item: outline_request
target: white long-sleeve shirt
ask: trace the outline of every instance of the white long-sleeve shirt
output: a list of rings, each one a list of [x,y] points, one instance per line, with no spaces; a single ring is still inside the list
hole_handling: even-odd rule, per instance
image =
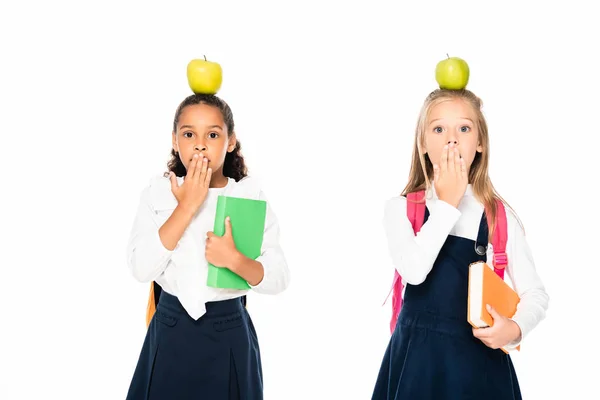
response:
[[[169,177],[159,176],[152,179],[149,184],[142,192],[127,248],[127,264],[135,279],[141,282],[156,281],[164,291],[177,297],[192,318],[197,319],[206,313],[205,303],[229,299],[245,295],[249,290],[221,289],[206,286],[208,264],[205,258],[205,245],[208,230],[213,232],[218,195],[222,195],[267,201],[264,194],[253,178],[247,177],[237,182],[230,177],[225,188],[210,188],[203,204],[175,248],[171,251],[164,247],[159,236],[159,229],[171,215],[178,203],[171,190]],[[262,264],[264,269],[264,279],[256,286],[251,286],[251,290],[265,294],[278,294],[287,288],[290,278],[290,274],[287,263],[279,243],[279,223],[268,202],[261,256],[255,260]],[[183,182],[183,177],[177,177],[180,186]]]
[[[466,192],[457,209],[439,199],[433,186],[427,193],[426,203],[430,213],[429,218],[416,236],[407,215],[405,197],[400,196],[389,199],[385,204],[384,219],[384,226],[387,237],[389,252],[394,266],[402,277],[405,284],[418,285],[426,280],[443,245],[449,235],[476,240],[484,207],[474,196],[472,186],[468,185]],[[523,340],[545,317],[549,299],[542,282],[537,273],[532,255],[523,230],[513,212],[506,206],[507,222],[507,237],[506,252],[508,259],[506,271],[520,300],[516,313],[512,318],[521,329],[521,338],[505,347],[510,350],[517,347]],[[487,253],[488,265],[492,266],[493,246],[489,243]]]

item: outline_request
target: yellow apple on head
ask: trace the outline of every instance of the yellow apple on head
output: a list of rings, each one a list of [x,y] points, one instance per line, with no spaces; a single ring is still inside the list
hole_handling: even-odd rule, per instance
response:
[[[460,90],[465,89],[468,83],[470,74],[469,66],[463,59],[456,57],[448,57],[448,58],[441,61],[437,64],[435,72],[436,80],[441,89],[456,90]]]
[[[215,95],[219,90],[222,83],[222,69],[219,63],[208,61],[205,59],[194,59],[189,62],[187,68],[187,77],[189,86],[195,94],[208,94]]]

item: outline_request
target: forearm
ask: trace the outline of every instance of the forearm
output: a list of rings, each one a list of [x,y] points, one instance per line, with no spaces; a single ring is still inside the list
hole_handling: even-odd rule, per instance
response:
[[[264,270],[263,266],[260,262],[251,259],[238,252],[232,260],[231,265],[227,267],[233,272],[241,277],[248,282],[251,286],[256,286],[261,283],[264,277]]]
[[[164,224],[160,227],[159,232],[160,239],[164,247],[170,251],[174,250],[192,220],[195,212],[190,208],[178,205]]]

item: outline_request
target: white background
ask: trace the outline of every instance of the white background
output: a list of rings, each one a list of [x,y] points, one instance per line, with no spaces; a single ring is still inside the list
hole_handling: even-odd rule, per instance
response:
[[[1,204],[0,399],[124,399],[144,337],[148,285],[136,283],[126,268],[125,249],[140,192],[151,177],[164,171],[170,150],[170,130],[175,108],[190,92],[185,73],[188,60],[204,56],[223,65],[224,79],[220,95],[231,104],[250,173],[260,179],[281,222],[283,245],[293,274],[290,289],[278,297],[250,295],[249,308],[258,332],[263,356],[266,399],[369,399],[388,339],[389,303],[382,307],[394,273],[386,251],[381,220],[384,201],[398,194],[406,182],[417,114],[426,95],[435,88],[434,67],[447,54],[464,58],[472,68],[469,88],[482,97],[491,135],[491,175],[495,185],[523,219],[540,274],[551,298],[547,317],[529,337],[514,360],[525,399],[560,398],[589,398],[597,396],[597,365],[598,219],[596,197],[599,145],[597,19],[585,2],[502,2],[495,6],[477,2],[354,2],[238,3],[197,1],[156,6],[146,2],[39,2],[3,2],[0,8],[0,124],[3,178]]]

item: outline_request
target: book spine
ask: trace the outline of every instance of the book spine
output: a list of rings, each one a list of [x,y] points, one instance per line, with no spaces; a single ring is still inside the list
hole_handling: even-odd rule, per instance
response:
[[[225,214],[227,207],[227,198],[224,196],[219,196],[217,206],[215,217],[214,226],[213,232],[218,236],[223,236],[225,232]]]

